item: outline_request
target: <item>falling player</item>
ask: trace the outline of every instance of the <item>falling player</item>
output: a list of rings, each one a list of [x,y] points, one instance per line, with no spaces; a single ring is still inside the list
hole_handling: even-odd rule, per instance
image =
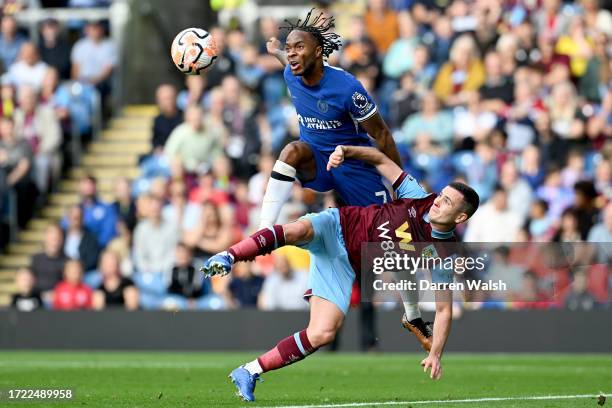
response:
[[[400,230],[406,222],[414,242],[456,241],[453,232],[456,225],[464,222],[478,209],[479,201],[477,193],[466,184],[455,182],[445,187],[439,195],[426,193],[416,181],[380,151],[372,147],[338,146],[330,157],[327,165],[328,169],[339,168],[351,159],[362,160],[373,165],[387,180],[392,181],[398,199],[386,204],[363,207],[351,206],[329,209],[317,214],[309,214],[292,223],[263,229],[225,251],[210,258],[202,269],[207,276],[224,275],[230,272],[234,262],[251,260],[284,245],[297,245],[311,251],[309,282],[310,321],[307,328],[280,341],[274,348],[248,363],[232,371],[230,376],[243,400],[253,401],[256,381],[262,373],[286,366],[302,359],[333,340],[348,310],[352,285],[361,262],[361,244],[367,242],[400,241],[402,234],[388,236],[387,232]],[[442,370],[440,361],[449,332],[452,312],[450,297],[441,302],[436,296],[436,314],[431,349],[427,357],[421,362],[425,370],[431,368],[431,379],[441,378]],[[387,228],[382,233],[380,226]]]
[[[338,145],[372,146],[371,136],[380,150],[401,167],[400,157],[388,127],[378,112],[376,105],[360,83],[355,77],[341,69],[327,65],[325,61],[332,52],[340,48],[340,39],[338,35],[330,31],[334,26],[334,19],[320,14],[314,18],[312,9],[303,21],[299,20],[282,28],[290,30],[283,51],[279,40],[272,38],[267,45],[268,52],[276,57],[285,67],[284,76],[298,115],[300,130],[300,140],[290,143],[283,148],[275,164],[263,198],[259,229],[270,227],[275,224],[281,209],[291,194],[293,184],[297,177],[303,186],[320,192],[336,190],[346,205],[361,206],[386,203],[391,197],[380,176],[372,166],[357,160],[350,159],[341,167],[328,172],[326,167],[329,156]],[[402,318],[402,325],[415,334],[425,349],[431,347],[431,327],[422,320],[418,304],[418,293],[402,293],[405,312]]]

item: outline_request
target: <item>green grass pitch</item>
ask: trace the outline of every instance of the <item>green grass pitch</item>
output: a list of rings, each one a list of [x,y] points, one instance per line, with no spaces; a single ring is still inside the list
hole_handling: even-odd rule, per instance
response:
[[[264,375],[264,382],[257,385],[257,402],[251,406],[402,407],[410,406],[417,407],[598,407],[595,396],[600,392],[612,392],[612,354],[599,355],[559,354],[447,354],[443,361],[444,374],[441,380],[434,382],[425,375],[419,365],[423,354],[335,354],[320,352],[302,362]],[[227,377],[231,369],[254,357],[257,353],[179,353],[85,352],[8,352],[0,352],[0,389],[19,388],[71,388],[75,390],[75,400],[67,402],[9,402],[0,399],[0,406],[91,407],[229,407],[248,405],[234,397],[234,389]],[[562,398],[534,400],[541,396],[566,396]],[[477,401],[483,398],[498,398],[494,400]],[[589,394],[594,397],[572,397]]]

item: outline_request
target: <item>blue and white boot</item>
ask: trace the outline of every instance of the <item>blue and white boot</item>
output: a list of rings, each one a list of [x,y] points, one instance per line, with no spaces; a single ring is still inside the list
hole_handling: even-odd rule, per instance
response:
[[[229,377],[237,389],[237,395],[243,400],[247,402],[251,402],[255,401],[254,391],[257,380],[261,381],[259,374],[251,374],[244,366],[240,366],[232,371],[229,376]]]

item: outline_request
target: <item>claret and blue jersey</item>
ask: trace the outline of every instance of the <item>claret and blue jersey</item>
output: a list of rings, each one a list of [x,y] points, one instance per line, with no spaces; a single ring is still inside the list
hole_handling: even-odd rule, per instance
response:
[[[293,75],[288,65],[285,69],[284,75],[291,98],[297,112],[300,129],[300,140],[310,145],[316,162],[317,174],[315,179],[310,181],[302,181],[303,186],[318,191],[336,190],[347,205],[366,206],[372,204],[380,204],[390,201],[391,197],[380,176],[373,166],[354,160],[347,160],[343,165],[328,172],[326,168],[328,157],[338,145],[372,146],[372,139],[357,125],[376,114],[377,108],[375,103],[357,79],[346,71],[325,64],[322,79],[314,86],[305,85],[300,76]]]

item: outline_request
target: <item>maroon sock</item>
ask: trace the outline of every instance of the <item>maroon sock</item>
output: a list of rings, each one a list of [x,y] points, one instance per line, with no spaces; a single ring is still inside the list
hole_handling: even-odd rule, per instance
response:
[[[248,238],[230,247],[228,251],[234,258],[234,262],[241,261],[250,261],[254,260],[256,256],[268,254],[275,249],[285,245],[285,240],[283,228],[281,225],[274,225],[272,229],[268,228],[265,228],[256,232]]]
[[[264,372],[280,368],[301,360],[318,350],[317,348],[313,348],[307,337],[305,329],[280,341],[276,347],[263,354],[257,359]]]

